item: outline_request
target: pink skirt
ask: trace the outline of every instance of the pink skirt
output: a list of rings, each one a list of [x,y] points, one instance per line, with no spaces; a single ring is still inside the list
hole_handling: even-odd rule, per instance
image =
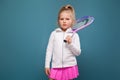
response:
[[[52,79],[59,80],[67,80],[77,78],[77,77],[79,74],[78,70],[78,66],[77,65],[75,66],[63,68],[52,68],[50,72],[50,76],[48,76]]]

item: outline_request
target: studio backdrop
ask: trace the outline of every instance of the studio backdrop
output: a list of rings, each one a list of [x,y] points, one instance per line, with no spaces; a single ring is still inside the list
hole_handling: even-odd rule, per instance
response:
[[[75,80],[120,80],[120,30],[120,19],[119,21],[120,15],[120,8],[119,10],[120,5],[120,1],[118,0],[0,0],[0,80],[46,80],[48,79],[44,72],[45,55],[49,37],[51,32],[56,28],[58,27],[57,24],[57,18],[58,12],[61,7],[62,6],[68,4],[72,5],[75,9],[76,13],[76,18],[79,18],[83,16],[93,16],[95,19],[93,23],[88,27],[78,32],[80,39],[82,52],[80,56],[77,57],[77,58],[80,76]]]

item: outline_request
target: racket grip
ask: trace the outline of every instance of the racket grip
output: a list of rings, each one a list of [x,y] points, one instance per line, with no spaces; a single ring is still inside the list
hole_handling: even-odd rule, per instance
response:
[[[67,40],[64,40],[65,43],[67,43]]]

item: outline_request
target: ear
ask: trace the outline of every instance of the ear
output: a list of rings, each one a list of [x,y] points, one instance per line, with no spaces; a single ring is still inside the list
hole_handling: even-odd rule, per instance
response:
[[[72,25],[76,24],[76,20],[73,20],[73,21]]]
[[[56,25],[59,25],[58,21],[56,21]]]

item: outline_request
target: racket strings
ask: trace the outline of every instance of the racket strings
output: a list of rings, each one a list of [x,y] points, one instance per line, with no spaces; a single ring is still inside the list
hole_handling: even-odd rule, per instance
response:
[[[79,20],[77,20],[77,22],[73,27],[73,31],[77,29],[77,28],[84,27],[82,26],[87,25],[92,22],[93,18],[91,17],[85,18],[87,17],[83,18]]]

